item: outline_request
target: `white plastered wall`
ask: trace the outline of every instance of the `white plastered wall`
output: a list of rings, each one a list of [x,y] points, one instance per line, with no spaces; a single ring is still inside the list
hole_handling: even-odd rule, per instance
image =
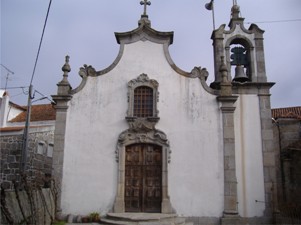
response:
[[[123,56],[115,68],[106,74],[98,77],[89,77],[86,85],[79,93],[75,94],[69,104],[66,134],[65,153],[63,173],[62,200],[63,213],[82,214],[98,211],[105,213],[112,209],[115,198],[117,185],[117,168],[118,164],[115,160],[116,144],[120,133],[128,128],[125,118],[128,106],[127,99],[127,82],[138,77],[142,73],[147,74],[150,79],[158,80],[159,101],[158,106],[160,120],[155,127],[164,132],[170,142],[171,154],[171,161],[168,167],[168,175],[169,193],[172,205],[178,214],[186,216],[208,216],[217,217],[222,215],[223,205],[223,162],[221,118],[216,96],[210,94],[204,90],[198,78],[187,78],[176,73],[167,62],[164,54],[163,45],[153,43],[149,41],[140,41],[125,46]]]
[[[250,217],[263,216],[265,205],[263,165],[262,150],[262,144],[261,127],[258,95],[240,95],[237,101],[237,107],[235,111],[235,130],[236,166],[238,189],[238,207],[239,215],[245,217]]]

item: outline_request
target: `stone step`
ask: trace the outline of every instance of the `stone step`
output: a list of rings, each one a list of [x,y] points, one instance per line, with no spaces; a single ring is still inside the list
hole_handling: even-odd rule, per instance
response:
[[[193,223],[185,223],[185,218],[178,217],[176,214],[171,214],[149,213],[108,213],[106,217],[101,219],[101,222],[105,224],[118,225],[193,225]]]

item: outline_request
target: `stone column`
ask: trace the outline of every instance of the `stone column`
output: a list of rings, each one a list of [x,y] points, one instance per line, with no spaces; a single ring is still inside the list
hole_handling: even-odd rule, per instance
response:
[[[255,82],[267,82],[266,72],[265,65],[264,46],[264,40],[263,35],[264,31],[260,29],[257,25],[253,24],[252,24],[249,29],[253,34],[254,32],[254,41],[255,43],[254,48],[254,52],[256,60],[257,61],[253,61],[256,66],[256,70],[257,80],[252,81]]]
[[[267,83],[259,89],[259,95],[258,93],[260,108],[261,127],[262,141],[262,147],[264,176],[265,192],[265,216],[270,217],[274,214],[274,215],[278,213],[277,188],[277,179],[276,172],[277,168],[276,161],[275,142],[273,133],[272,122],[271,108],[270,101],[270,95],[269,90],[273,85],[273,83]]]
[[[66,120],[67,116],[68,102],[73,97],[70,95],[71,87],[68,81],[68,74],[71,70],[69,64],[69,56],[66,56],[66,61],[62,69],[64,73],[62,81],[57,84],[58,88],[58,94],[51,96],[56,103],[55,107],[56,111],[55,131],[54,134],[54,141],[53,158],[52,173],[55,180],[55,184],[58,190],[57,209],[57,214],[60,214],[61,210],[61,200],[62,180],[63,172],[64,150],[65,142]]]
[[[232,85],[228,79],[228,73],[227,68],[224,62],[224,58],[222,55],[221,60],[222,63],[219,70],[221,74],[222,81],[220,85],[221,89],[220,94],[217,99],[221,104],[220,108],[222,113],[223,131],[223,142],[224,164],[224,211],[222,220],[222,224],[239,224],[239,218],[237,208],[237,180],[236,175],[235,152],[235,142],[234,119],[235,103],[238,97],[232,95]]]
[[[223,122],[223,127],[224,159],[224,216],[238,215],[237,208],[237,186],[235,156],[235,144],[234,121],[234,112],[235,108],[234,104],[237,100],[237,96],[219,96],[217,100],[221,102],[221,107]]]

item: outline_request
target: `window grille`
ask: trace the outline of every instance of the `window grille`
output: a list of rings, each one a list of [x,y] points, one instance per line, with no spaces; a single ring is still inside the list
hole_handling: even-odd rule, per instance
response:
[[[138,86],[134,91],[134,116],[139,117],[152,117],[153,115],[153,89],[149,87],[145,86]]]

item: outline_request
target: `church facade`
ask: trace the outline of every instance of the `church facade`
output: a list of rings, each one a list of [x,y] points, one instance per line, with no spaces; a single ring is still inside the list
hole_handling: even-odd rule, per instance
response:
[[[171,58],[168,49],[173,41],[173,32],[161,32],[153,29],[146,13],[141,16],[138,28],[124,33],[114,33],[120,48],[118,56],[108,68],[98,71],[91,66],[80,67],[81,84],[73,90],[67,80],[70,69],[68,56],[62,69],[64,73],[62,81],[58,83],[58,93],[52,97],[56,103],[56,118],[53,159],[53,174],[60,189],[58,205],[61,214],[85,215],[95,211],[105,215],[107,213],[152,213],[175,214],[188,218],[194,218],[195,224],[201,224],[207,218],[215,218],[218,223],[227,224],[243,223],[245,221],[267,222],[277,206],[275,197],[275,158],[273,150],[273,139],[269,90],[274,84],[267,81],[264,62],[263,31],[253,24],[247,30],[242,23],[244,19],[239,16],[239,7],[235,4],[232,8],[232,17],[227,31],[224,25],[212,32],[215,69],[215,81],[209,85],[206,82],[208,75],[206,68],[196,67],[190,72],[186,72],[177,67]]]

